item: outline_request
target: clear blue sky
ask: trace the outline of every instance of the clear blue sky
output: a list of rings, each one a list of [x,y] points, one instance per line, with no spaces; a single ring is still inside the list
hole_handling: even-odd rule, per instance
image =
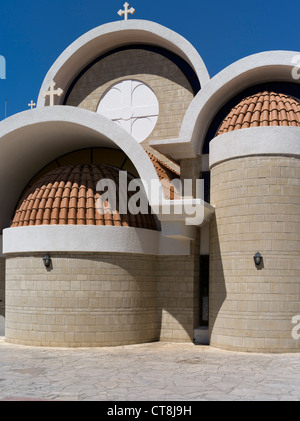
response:
[[[128,2],[137,10],[133,18],[154,21],[179,33],[195,46],[205,63],[211,77],[233,62],[250,54],[268,50],[287,50],[300,51],[300,1],[258,0],[247,1],[235,0],[222,1],[182,0],[133,0]],[[126,0],[0,0],[0,55],[5,57],[7,65],[7,78],[0,80],[0,120],[4,118],[4,100],[8,99],[8,116],[27,109],[31,99],[36,101],[41,84],[48,70],[64,49],[81,35],[99,25],[121,19],[116,13],[124,4]]]

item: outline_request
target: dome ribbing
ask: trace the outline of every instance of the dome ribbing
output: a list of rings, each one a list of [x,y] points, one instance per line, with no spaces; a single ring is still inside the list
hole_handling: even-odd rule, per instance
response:
[[[241,102],[232,109],[222,123],[217,133],[219,135],[227,132],[245,128],[265,126],[293,126],[300,127],[300,105],[299,101],[287,95],[280,93],[276,93],[272,91],[264,91],[244,98]]]
[[[29,188],[23,196],[17,208],[12,222],[11,227],[15,227],[35,225],[97,225],[126,226],[151,229],[156,230],[156,221],[149,208],[148,214],[120,214],[118,209],[119,171],[117,168],[107,165],[101,164],[92,164],[88,165],[73,165],[65,167],[61,167],[51,171],[42,177]],[[108,201],[104,201],[105,211],[99,211],[102,205],[101,196],[101,192],[97,190],[97,183],[104,179],[108,179],[113,180],[117,188],[117,201],[115,209]],[[127,192],[128,201],[136,192]],[[134,178],[127,173],[128,183]]]

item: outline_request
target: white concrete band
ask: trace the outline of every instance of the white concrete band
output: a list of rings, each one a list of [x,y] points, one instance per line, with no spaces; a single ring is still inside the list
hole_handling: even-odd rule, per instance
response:
[[[3,230],[3,254],[6,255],[14,253],[34,253],[38,252],[49,253],[53,252],[84,253],[89,252],[142,254],[149,255],[190,255],[190,241],[163,237],[162,232],[138,228],[128,227],[100,226],[56,225],[42,225],[40,226],[33,226],[10,228]]]
[[[164,200],[159,204],[153,203],[152,209],[155,213],[161,222],[165,222],[172,223],[177,222],[185,225],[186,226],[201,226],[208,222],[215,211],[214,207],[200,198],[181,198],[183,199],[169,200]]]
[[[257,155],[285,155],[300,156],[300,127],[272,126],[267,127],[257,127],[242,129],[225,133],[214,138],[210,143],[209,165],[211,167],[229,159]]]
[[[204,86],[209,80],[209,75],[201,57],[193,46],[183,37],[171,30],[156,23],[144,20],[132,20],[126,21],[118,21],[102,25],[84,34],[69,46],[58,58],[48,72],[42,84],[37,103],[37,107],[41,107],[45,105],[45,99],[41,93],[47,91],[52,79],[56,82],[57,86],[61,88],[66,92],[72,81],[77,75],[81,71],[96,58],[111,50],[124,46],[132,44],[141,43],[162,47],[178,55],[189,63],[197,75],[201,85]],[[63,99],[57,98],[57,103],[61,104]]]
[[[170,155],[175,160],[186,158],[193,158],[201,154],[207,131],[218,110],[233,97],[243,90],[251,86],[261,83],[275,81],[281,81],[299,83],[293,77],[293,69],[295,66],[293,59],[300,52],[286,51],[270,51],[252,55],[237,61],[224,69],[211,79],[198,93],[191,103],[185,115],[182,125],[179,137],[177,139],[159,140],[150,142],[151,146],[164,154]]]

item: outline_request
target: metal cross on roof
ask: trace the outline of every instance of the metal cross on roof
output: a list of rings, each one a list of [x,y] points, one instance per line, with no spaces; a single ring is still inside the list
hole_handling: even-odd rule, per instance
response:
[[[121,8],[118,12],[119,16],[125,15],[124,16],[124,20],[128,20],[128,14],[134,14],[135,12],[135,10],[132,6],[129,10],[129,4],[128,2],[124,2],[126,3],[122,6],[124,6],[125,10],[121,10]]]
[[[56,83],[52,80],[49,85],[49,90],[42,93],[44,97],[49,96],[50,104],[50,106],[53,106],[54,104],[54,98],[57,94],[57,96],[61,96],[63,94],[63,90],[60,88],[59,88],[55,90],[54,88],[56,85]]]
[[[29,106],[32,110],[36,105],[36,103],[34,103],[32,99],[31,101],[28,105],[28,108]]]

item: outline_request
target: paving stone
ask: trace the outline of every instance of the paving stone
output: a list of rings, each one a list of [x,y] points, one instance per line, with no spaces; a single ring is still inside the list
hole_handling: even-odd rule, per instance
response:
[[[300,401],[300,354],[260,354],[225,351],[210,347],[183,343],[167,343],[161,342],[138,345],[133,345],[111,348],[52,348],[24,346],[6,343],[3,336],[0,340],[0,400],[15,401],[25,400],[82,401],[234,401]]]

